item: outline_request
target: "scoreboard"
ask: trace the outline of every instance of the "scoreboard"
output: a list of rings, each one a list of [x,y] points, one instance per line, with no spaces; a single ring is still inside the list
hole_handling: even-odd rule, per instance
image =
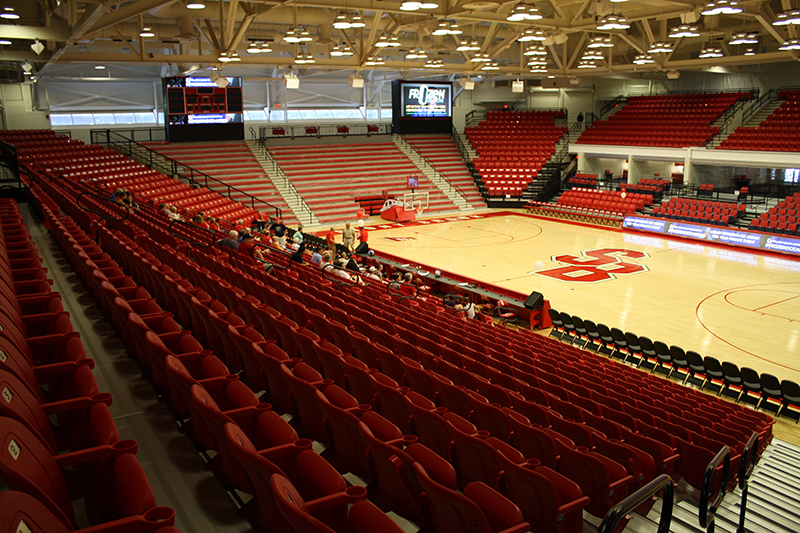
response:
[[[228,78],[228,86],[220,87],[208,77],[179,77],[177,78],[165,78],[167,111],[168,116],[183,115],[243,113],[241,78]]]

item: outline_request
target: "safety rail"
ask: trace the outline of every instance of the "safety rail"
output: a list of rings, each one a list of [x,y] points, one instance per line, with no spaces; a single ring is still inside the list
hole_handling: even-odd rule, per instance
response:
[[[148,128],[116,128],[111,130],[121,135],[127,135],[128,137],[136,142],[166,142],[167,140],[165,127],[161,126],[162,127]],[[94,143],[95,136],[107,131],[107,129],[102,129],[98,130],[90,130],[90,138],[92,143]]]
[[[255,242],[250,251],[250,256],[255,260],[266,265],[266,271],[269,272],[271,268],[276,268],[280,270],[290,270],[292,263],[292,255],[287,252],[270,246],[262,242]],[[276,253],[280,256],[287,257],[289,262],[285,265],[269,262],[256,254],[256,250],[261,248],[266,249],[269,255],[276,254]]]
[[[251,140],[257,140],[258,138],[257,134],[255,130],[251,125],[249,128],[248,128],[251,135]]]
[[[300,137],[343,137],[355,135],[391,135],[391,124],[373,123],[342,123],[335,124],[296,125],[282,124],[265,125],[260,126],[258,138],[263,140],[288,138],[293,139]]]
[[[0,178],[0,183],[16,182],[16,186],[21,188],[22,184],[20,179],[19,162],[16,146],[10,143],[4,141],[0,141],[0,166],[6,168],[13,175],[13,179]]]
[[[302,209],[302,214],[307,217],[307,221],[302,219],[299,213],[295,213],[299,220],[308,224],[313,223],[313,213],[308,203],[294,185],[274,157],[264,141],[261,141],[262,153],[266,160],[271,166],[271,171],[275,173],[277,177],[282,178],[284,187],[286,187]]]
[[[627,103],[628,97],[620,95],[615,98],[609,102],[600,109],[599,114],[600,119],[621,103]]]
[[[232,191],[249,199],[249,207],[257,211],[268,210],[274,210],[275,217],[282,218],[282,209],[269,203],[200,171],[181,163],[150,148],[111,130],[92,130],[92,144],[105,144],[108,149],[114,148],[129,157],[142,159],[144,164],[174,178],[182,178],[187,180],[191,186],[209,188],[209,182],[225,187],[225,193],[215,190],[218,194],[231,198]],[[235,200],[237,203],[248,206],[245,202]]]
[[[745,524],[747,501],[749,490],[748,478],[751,476],[758,458],[758,453],[759,437],[758,432],[753,432],[743,450],[740,468],[738,483],[741,493],[740,513],[737,533],[746,533]]]
[[[121,205],[111,201],[109,197],[105,197],[88,191],[84,191],[77,196],[75,202],[77,207],[83,210],[98,216],[100,220],[107,220],[119,222],[123,222],[127,220],[130,214],[130,208],[125,205]],[[111,216],[107,213],[95,210],[81,204],[81,199],[85,196],[90,196],[110,203],[116,207],[125,209],[125,213],[123,217],[119,218]],[[96,232],[95,240],[96,240],[98,244],[102,244],[100,241],[100,232]]]
[[[754,98],[750,106],[743,111],[742,124],[744,124],[750,117],[756,113],[765,105],[770,101],[774,99],[777,100],[782,89],[771,89],[758,98]]]
[[[654,496],[659,492],[663,490],[661,513],[657,533],[669,533],[673,513],[674,499],[673,479],[668,474],[662,474],[637,491],[620,502],[608,511],[598,529],[598,533],[613,533],[621,520],[640,505]]]
[[[400,300],[407,299],[416,300],[419,296],[419,287],[413,284],[399,281],[390,281],[386,286],[387,293],[393,296],[397,296]],[[414,288],[414,290],[412,295],[405,294],[401,292],[392,292],[390,289],[394,287],[399,287],[401,288],[405,286]]]
[[[747,102],[753,99],[752,93],[749,97],[744,97],[739,99],[723,113],[719,120],[723,122],[718,132],[712,136],[707,145],[713,144],[715,142],[720,140],[722,136],[727,134],[730,126],[739,110],[744,108]],[[742,122],[743,124],[744,119],[743,117]]]
[[[715,530],[715,523],[716,513],[725,497],[730,474],[731,460],[731,449],[724,445],[722,448],[707,466],[705,471],[703,483],[700,496],[699,509],[699,522],[701,527],[706,529],[708,533],[713,533]],[[721,479],[719,484],[718,493],[713,502],[710,502],[712,486],[716,472],[721,462],[723,466]]]
[[[452,136],[458,148],[461,153],[463,158],[467,164],[472,164],[472,158],[468,151],[466,143],[461,133],[459,133],[456,129],[454,125],[452,128]]]
[[[453,184],[444,172],[438,170],[433,162],[421,153],[414,143],[409,142],[405,136],[399,135],[404,143],[409,146],[434,173],[434,177],[442,179],[448,186],[451,192],[454,191],[461,196],[468,207],[470,205],[466,195],[459,187]]]
[[[329,263],[322,268],[322,274],[324,278],[335,284],[334,288],[338,290],[342,286],[355,287],[363,283],[367,284],[362,281],[360,274],[345,268]],[[347,278],[339,276],[332,276],[328,274],[334,271],[344,271],[348,274]]]
[[[216,234],[212,231],[182,220],[174,219],[169,224],[167,230],[170,235],[174,237],[188,242],[190,246],[193,245],[198,245],[205,248],[211,248],[216,241]],[[210,244],[203,243],[199,241],[191,240],[187,237],[174,233],[173,228],[174,224],[182,225],[190,227],[194,230],[199,230],[207,233],[211,235],[211,240]]]
[[[585,120],[587,127],[592,124],[596,121],[599,121],[600,119],[596,113],[592,112],[587,112],[585,116]]]

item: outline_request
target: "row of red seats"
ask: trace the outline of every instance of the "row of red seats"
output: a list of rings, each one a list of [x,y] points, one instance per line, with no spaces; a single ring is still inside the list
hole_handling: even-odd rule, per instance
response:
[[[546,202],[531,201],[526,204],[523,209],[526,212],[533,214],[543,214],[549,216],[582,222],[588,222],[611,226],[619,226],[623,220],[625,215],[621,212],[611,211],[594,207],[581,207],[557,204]]]
[[[632,193],[624,193],[624,191],[605,191],[592,189],[576,188],[563,192],[558,201],[559,204],[586,207],[596,207],[601,204],[601,209],[612,211],[619,211],[627,213],[642,209],[647,205],[651,205],[653,200],[652,195],[648,194]]]
[[[800,151],[800,144],[797,140],[796,132],[800,124],[800,94],[790,91],[781,91],[778,97],[787,99],[763,121],[757,127],[753,128],[743,126],[738,128],[717,147],[720,149],[775,151]]]
[[[78,332],[74,332],[68,313],[63,311],[60,294],[53,292],[15,202],[3,201],[0,206],[2,293],[2,324],[0,373],[5,399],[0,408],[0,431],[6,444],[0,454],[0,479],[8,490],[0,492],[0,505],[4,510],[2,524],[5,531],[34,531],[67,532],[90,525],[93,530],[112,533],[139,532],[175,533],[173,509],[166,507],[157,507],[154,494],[136,457],[137,443],[132,440],[121,440],[108,408],[112,400],[109,393],[100,393],[92,372],[94,361],[86,358]],[[108,287],[119,271],[115,262],[81,235],[73,236],[45,204],[43,209],[55,238],[62,246],[81,280],[96,293]],[[84,510],[76,511],[71,501],[82,497]],[[136,298],[148,295],[136,293],[135,287],[129,286]]]

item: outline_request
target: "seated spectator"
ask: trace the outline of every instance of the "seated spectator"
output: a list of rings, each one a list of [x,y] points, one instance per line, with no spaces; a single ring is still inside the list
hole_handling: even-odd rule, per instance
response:
[[[301,245],[300,242],[301,242],[299,237],[296,236],[292,238],[292,243],[288,245],[287,246],[288,249],[295,252],[299,250]]]
[[[209,225],[204,219],[203,214],[199,213],[193,218],[193,223],[200,227],[205,229],[209,229]]]
[[[208,229],[215,231],[220,231],[220,227],[218,221],[215,217],[210,217],[208,221],[209,228]]]
[[[239,244],[238,240],[238,234],[235,230],[231,230],[228,235],[228,237],[222,239],[216,242],[218,245],[226,247],[234,251],[238,251]]]
[[[322,259],[319,248],[315,248],[312,255],[311,260],[312,263],[318,265],[321,263]]]

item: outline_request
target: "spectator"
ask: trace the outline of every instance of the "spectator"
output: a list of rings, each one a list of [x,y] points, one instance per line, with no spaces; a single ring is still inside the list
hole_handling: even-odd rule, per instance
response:
[[[286,226],[284,225],[282,220],[278,219],[269,227],[270,232],[274,234],[273,241],[279,248],[284,248],[286,245]]]
[[[356,250],[356,252],[360,254],[364,254],[368,253],[369,249],[368,244],[368,233],[366,229],[362,220],[359,220],[360,231],[358,237],[360,243]]]
[[[311,258],[311,262],[314,264],[318,265],[321,263],[322,259],[319,248],[315,248]]]
[[[175,220],[181,220],[182,217],[179,214],[177,206],[173,205],[170,208],[170,214],[168,215],[170,219]]]
[[[209,229],[209,225],[204,219],[203,215],[199,212],[194,218],[193,220],[194,224],[198,225],[200,227],[205,229]]]
[[[580,111],[576,119],[577,121],[578,127],[578,131],[580,131],[582,130],[582,126],[584,119],[583,113],[581,112]]]
[[[370,266],[368,269],[367,277],[371,279],[379,280],[380,281],[382,279],[378,270],[375,266]]]
[[[238,233],[243,234],[247,231],[244,225],[244,219],[240,219],[236,221],[234,228]]]
[[[336,251],[335,235],[335,231],[332,226],[329,231],[326,235],[326,241],[328,245],[329,252],[334,255]]]
[[[209,230],[210,229],[214,231],[220,231],[220,227],[218,221],[215,217],[210,217],[208,221],[209,226]]]
[[[292,240],[292,243],[287,246],[287,248],[294,252],[298,251],[299,250],[301,246],[299,237],[295,236]]]
[[[354,249],[353,245],[355,238],[355,230],[351,226],[350,222],[347,222],[343,231],[343,244],[348,251],[352,252]]]
[[[263,232],[265,228],[267,223],[271,218],[263,211],[256,211],[256,213],[252,223],[257,229],[258,231]]]
[[[218,245],[226,247],[234,251],[237,251],[240,245],[238,241],[238,233],[234,230],[230,230],[228,237],[224,238],[217,242]]]
[[[298,226],[298,227],[293,236],[295,238],[299,238],[299,242],[301,245],[304,241],[303,228],[303,226],[301,222]]]

